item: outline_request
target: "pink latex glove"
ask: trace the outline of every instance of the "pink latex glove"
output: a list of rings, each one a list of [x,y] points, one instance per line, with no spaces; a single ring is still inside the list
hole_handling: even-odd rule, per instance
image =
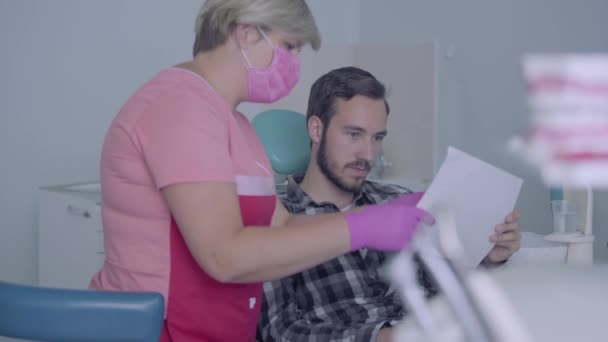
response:
[[[351,235],[351,252],[365,247],[385,251],[399,251],[408,245],[420,223],[422,221],[431,225],[435,223],[433,216],[426,211],[415,207],[422,195],[422,193],[411,194],[403,195],[397,198],[381,204],[369,206],[362,210],[353,212],[346,213],[345,216]]]
[[[416,192],[414,193],[402,195],[392,200],[396,203],[399,203],[408,206],[415,207],[418,203],[424,194],[424,192]]]

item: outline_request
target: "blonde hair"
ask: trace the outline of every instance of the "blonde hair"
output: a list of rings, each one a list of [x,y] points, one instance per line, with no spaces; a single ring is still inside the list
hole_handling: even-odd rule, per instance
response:
[[[257,25],[264,30],[275,29],[305,44],[310,44],[314,50],[320,49],[321,39],[316,24],[308,6],[304,0],[207,0],[202,6],[196,19],[195,30],[196,37],[193,48],[193,55],[210,50],[225,43],[229,35],[238,23]]]

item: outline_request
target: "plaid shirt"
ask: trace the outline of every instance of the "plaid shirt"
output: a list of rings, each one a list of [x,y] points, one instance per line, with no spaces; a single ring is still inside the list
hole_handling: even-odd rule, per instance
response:
[[[264,301],[258,327],[258,341],[374,341],[380,328],[394,324],[406,314],[398,294],[391,289],[389,284],[385,282],[382,265],[387,258],[387,253],[374,250],[361,249],[341,256],[300,273],[264,284]],[[312,214],[340,212],[339,208],[328,202],[316,203],[304,192],[293,178],[289,178],[286,193],[281,195],[282,202],[291,214]],[[355,206],[380,203],[404,193],[412,193],[408,189],[366,181],[353,201]],[[437,292],[419,263],[418,278],[429,297]]]

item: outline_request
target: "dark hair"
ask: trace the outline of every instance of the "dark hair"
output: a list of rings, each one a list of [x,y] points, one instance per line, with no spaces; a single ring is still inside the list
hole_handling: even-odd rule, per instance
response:
[[[319,117],[326,130],[335,112],[335,103],[337,98],[348,100],[357,95],[361,95],[374,99],[384,99],[387,115],[390,110],[388,103],[385,98],[386,92],[385,86],[374,77],[371,73],[353,66],[335,69],[325,74],[315,81],[311,88],[308,102],[307,115],[307,123],[313,115]]]

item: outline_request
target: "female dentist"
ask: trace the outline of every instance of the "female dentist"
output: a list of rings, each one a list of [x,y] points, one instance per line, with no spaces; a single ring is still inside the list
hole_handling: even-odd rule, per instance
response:
[[[271,103],[287,95],[297,82],[299,74],[298,52],[305,43],[319,49],[320,39],[315,22],[304,0],[207,0],[197,18],[193,60],[161,71],[132,95],[114,119],[104,141],[101,160],[102,212],[106,260],[91,282],[90,288],[125,291],[154,291],[164,295],[166,307],[162,341],[253,341],[261,303],[261,282],[292,274],[361,247],[397,251],[406,246],[420,221],[433,221],[429,214],[397,200],[350,213],[292,219],[277,199],[269,161],[260,142],[247,118],[234,109],[243,101]]]

